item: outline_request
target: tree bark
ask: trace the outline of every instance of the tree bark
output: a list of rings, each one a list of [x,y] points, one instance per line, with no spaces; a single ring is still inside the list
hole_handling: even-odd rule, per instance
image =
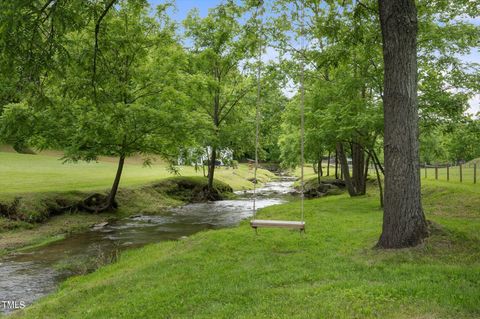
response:
[[[421,195],[419,169],[417,88],[417,45],[416,41],[417,27],[417,14],[414,0],[378,0],[383,42],[384,74],[384,133],[385,177],[383,229],[377,246],[383,248],[398,248],[416,246],[428,235],[427,226],[421,203]]]
[[[378,168],[381,172],[384,176],[385,174],[385,172],[383,167],[380,162],[378,158],[378,156],[374,150],[372,149],[371,153],[372,153],[374,161],[377,163],[378,167]]]
[[[330,176],[330,164],[331,156],[331,152],[330,150],[328,154],[328,158],[327,167],[326,176]]]
[[[217,151],[216,146],[212,146],[211,154],[209,163],[208,172],[208,190],[210,193],[211,195],[213,192],[213,188],[214,174],[216,166],[215,164],[216,160],[216,155]]]
[[[338,149],[336,149],[335,160],[335,178],[338,179],[339,179],[338,172]]]
[[[370,163],[370,158],[371,158],[370,154],[367,154],[367,157],[365,161],[364,172],[364,177],[363,188],[362,190],[363,194],[366,194],[366,189],[368,176],[368,172]]]
[[[379,193],[380,205],[382,209],[384,206],[384,198],[383,193],[382,184],[378,167],[376,161],[374,160],[373,162],[376,173],[377,181],[379,188]]]
[[[319,186],[321,182],[321,177],[323,176],[322,163],[322,158],[320,155],[318,160],[317,167],[317,179]]]
[[[117,208],[117,205],[115,201],[116,195],[118,191],[119,186],[124,165],[125,157],[123,154],[119,159],[116,175],[113,183],[109,193],[107,196],[97,193],[92,194],[86,198],[76,204],[60,208],[59,211],[73,211],[78,210],[85,211],[93,213],[99,213],[113,209]]]
[[[206,177],[207,177],[206,173],[205,172],[205,164],[203,160],[203,158],[201,158],[202,162],[202,166],[203,176]]]
[[[353,184],[351,179],[347,160],[342,143],[337,143],[337,153],[339,157],[343,178],[349,194],[351,196],[355,196],[357,195]]]
[[[220,123],[220,91],[219,86],[215,91],[214,95],[213,104],[213,112],[212,117],[214,128],[214,133],[218,138]],[[208,180],[207,189],[210,195],[213,199],[214,190],[213,186],[214,176],[216,165],[215,165],[217,153],[217,146],[213,145],[212,147],[210,161],[208,171]],[[216,66],[214,73],[217,81],[220,86],[221,80],[220,72]]]
[[[108,208],[114,208],[115,206],[115,199],[118,189],[123,169],[124,165],[125,157],[123,154],[119,159],[116,175],[111,189],[107,200]]]
[[[351,147],[352,151],[352,181],[355,191],[356,195],[364,195],[366,187],[365,182],[365,177],[364,173],[365,167],[365,159],[364,152],[362,146],[358,143],[352,143]]]

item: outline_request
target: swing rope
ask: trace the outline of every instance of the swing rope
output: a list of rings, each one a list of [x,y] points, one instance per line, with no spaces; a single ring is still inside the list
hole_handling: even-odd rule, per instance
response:
[[[260,116],[261,92],[261,85],[262,49],[263,51],[262,43],[263,21],[263,12],[262,10],[263,0],[260,0],[256,10],[255,18],[259,24],[257,17],[259,13],[262,14],[261,19],[261,24],[258,28],[259,32],[259,49],[257,59],[258,59],[257,78],[256,114],[255,147],[255,161],[254,174],[253,197],[253,218],[250,222],[251,227],[257,230],[258,227],[277,227],[282,228],[297,229],[301,231],[305,231],[304,212],[304,106],[305,100],[304,77],[304,62],[302,57],[301,62],[300,95],[301,93],[300,108],[301,126],[300,130],[301,158],[300,162],[301,168],[301,221],[262,220],[257,220],[256,217],[257,210],[256,206],[257,192],[256,186],[257,182],[257,177],[259,149],[259,130],[261,117]],[[301,49],[304,50],[304,5],[302,5],[301,22]]]
[[[301,221],[304,222],[304,190],[305,192],[304,185],[304,115],[305,93],[304,81],[305,79],[305,71],[304,60],[302,56],[300,60],[301,66],[301,76],[300,81],[301,101],[300,105],[301,121],[301,125],[300,134],[301,142],[300,140],[301,148],[301,159],[300,163],[301,167]],[[304,38],[305,5],[302,1],[301,16],[301,52],[304,54],[305,47]]]
[[[256,108],[256,123],[255,146],[255,159],[254,174],[253,197],[253,220],[257,219],[256,218],[256,196],[257,198],[256,189],[257,181],[258,159],[259,137],[260,111],[261,95],[261,68],[262,60],[261,62],[263,46],[262,45],[262,40],[261,36],[263,31],[263,16],[262,7],[264,1],[260,0],[255,13],[255,20],[260,12],[261,21],[259,27],[259,47],[257,59],[257,85]]]

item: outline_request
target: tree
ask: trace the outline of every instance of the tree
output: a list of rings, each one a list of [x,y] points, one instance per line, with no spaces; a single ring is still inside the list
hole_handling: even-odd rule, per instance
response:
[[[384,146],[385,168],[385,187],[384,212],[382,233],[377,245],[382,248],[397,248],[414,246],[420,243],[428,234],[427,225],[421,203],[421,195],[419,169],[418,124],[417,87],[417,13],[414,0],[379,0],[379,9],[383,42],[384,72]]]
[[[282,114],[284,113],[288,100],[282,92],[280,87],[281,79],[279,79],[277,70],[275,65],[272,64],[262,75],[261,86],[261,96],[260,115],[261,119],[260,124],[259,158],[268,162],[275,163],[279,163],[280,161],[281,151],[278,143],[281,132],[279,125],[282,121]],[[254,110],[252,107],[251,120],[255,118]],[[253,158],[252,149],[251,147],[249,154],[252,154],[249,158]],[[253,99],[251,105],[255,106],[255,102]],[[252,134],[253,130],[249,132]]]
[[[252,49],[257,41],[250,30],[252,25],[242,26],[239,21],[246,9],[239,6],[231,0],[212,9],[204,19],[199,17],[198,12],[192,12],[184,22],[186,29],[186,36],[192,41],[191,54],[192,84],[190,92],[190,96],[199,111],[207,117],[211,123],[209,136],[207,140],[210,147],[210,156],[208,168],[208,190],[212,196],[214,192],[213,183],[218,152],[221,148],[226,146],[224,126],[228,121],[232,121],[232,117],[236,110],[241,106],[244,99],[253,88],[253,81],[241,70],[242,62],[246,62],[247,58],[253,55],[254,50]],[[241,124],[236,120],[236,125]]]
[[[442,127],[437,128],[420,134],[419,144],[420,160],[421,163],[434,164],[439,162],[444,163],[449,159],[449,155],[445,146],[446,137],[443,132]]]
[[[71,1],[38,0],[26,1],[16,1],[0,0],[0,116],[5,106],[11,103],[26,103],[30,105],[44,105],[46,89],[44,78],[58,71],[62,67],[57,62],[59,57],[65,57],[67,52],[64,46],[65,36],[71,31],[84,29],[87,23],[86,15],[88,11],[92,9],[92,4]],[[12,145],[18,151],[23,151],[26,147],[26,135],[15,135],[5,141]]]
[[[465,117],[460,123],[456,123],[450,132],[449,131],[445,138],[445,144],[450,157],[449,159],[455,163],[463,161],[468,161],[480,157],[480,118],[474,119],[470,117]]]
[[[292,81],[297,82],[295,75],[300,59],[306,62],[307,102],[311,101],[312,112],[306,114],[307,124],[310,116],[317,134],[306,135],[306,145],[319,145],[319,143],[309,143],[309,139],[319,137],[325,141],[342,144],[344,163],[348,155],[352,157],[350,194],[363,195],[368,162],[372,162],[382,173],[381,153],[383,132],[382,104],[383,88],[383,70],[380,25],[376,0],[367,0],[354,2],[303,0],[292,1],[276,0],[280,15],[272,29],[274,42],[282,52],[287,52],[294,58],[286,60],[284,69]],[[463,62],[457,57],[468,52],[473,47],[477,47],[479,27],[467,22],[464,18],[478,16],[478,6],[473,6],[466,0],[451,2],[422,1],[417,1],[419,10],[419,40],[418,44],[419,78],[419,101],[421,134],[427,134],[438,125],[459,121],[468,106],[468,100],[479,88],[478,65]],[[298,42],[290,36],[298,33],[303,19],[309,44],[305,50],[298,50]],[[298,8],[305,7],[305,15],[301,15]],[[285,147],[283,154],[287,155],[288,143],[284,143]]]
[[[380,51],[371,48],[380,48],[380,41],[378,35],[378,17],[372,16],[371,10],[362,3],[353,6],[340,4],[339,2],[295,1],[297,8],[305,8],[305,14],[301,15],[294,11],[287,17],[282,16],[278,23],[281,27],[287,21],[292,21],[291,25],[285,26],[284,37],[275,35],[275,39],[284,39],[278,47],[289,52],[298,60],[304,60],[307,65],[305,79],[307,91],[306,102],[306,154],[314,155],[308,159],[318,164],[324,152],[335,152],[342,165],[345,182],[350,195],[355,196],[366,194],[368,166],[377,156],[373,156],[381,141],[382,130],[381,103],[381,56]],[[300,33],[298,25],[306,24],[309,46],[304,50],[298,50],[288,35],[293,32]],[[292,71],[296,71],[291,61],[287,61],[285,69],[293,80],[298,83],[298,77]],[[279,0],[279,6],[286,11],[291,6],[291,2]],[[347,162],[347,156],[352,158],[351,166]],[[316,173],[322,174],[319,168]]]
[[[182,75],[181,71],[185,55],[180,45],[175,41],[173,25],[165,14],[166,7],[160,7],[157,17],[150,16],[147,5],[142,1],[119,1],[117,5],[103,11],[102,27],[98,28],[98,20],[94,20],[88,28],[68,35],[68,59],[64,61],[63,74],[52,74],[45,80],[48,88],[47,100],[41,108],[25,107],[25,103],[9,105],[2,117],[2,125],[6,133],[14,136],[25,131],[19,130],[17,123],[27,126],[29,143],[40,148],[52,148],[64,150],[64,160],[76,161],[81,160],[89,161],[96,160],[98,156],[113,156],[118,158],[117,172],[108,195],[94,194],[83,201],[80,208],[92,211],[103,211],[116,207],[115,200],[126,157],[143,154],[148,164],[150,155],[158,154],[168,159],[174,159],[177,152],[189,139],[187,126],[192,127],[183,113],[185,98],[181,92]]]

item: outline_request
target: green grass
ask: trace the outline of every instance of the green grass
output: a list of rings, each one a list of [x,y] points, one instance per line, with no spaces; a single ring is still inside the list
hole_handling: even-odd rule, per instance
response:
[[[278,229],[261,229],[256,236],[245,221],[239,228],[203,232],[181,241],[160,243],[124,253],[118,262],[86,276],[75,277],[66,281],[57,292],[22,312],[16,313],[14,317],[37,318],[476,318],[480,317],[480,207],[469,204],[478,202],[480,194],[476,186],[426,181],[423,187],[425,210],[428,218],[439,225],[424,245],[415,248],[390,251],[372,249],[381,232],[382,215],[376,194],[353,198],[343,195],[305,201],[307,232],[303,237],[298,232]],[[260,218],[299,219],[299,201],[263,209],[260,213]]]
[[[110,187],[113,181],[117,167],[115,163],[108,161],[93,163],[80,162],[63,164],[56,156],[40,155],[28,155],[9,152],[0,152],[0,199],[8,199],[19,193],[44,192],[105,190]],[[126,164],[121,181],[121,187],[140,185],[173,176],[162,162],[146,167],[136,162],[132,164]],[[247,165],[240,165],[238,169],[217,168],[215,176],[218,180],[228,183],[234,190],[251,189],[254,185],[246,179],[253,178],[253,171],[250,171]],[[202,170],[196,172],[193,166],[184,166],[179,168],[181,176],[203,176]],[[259,170],[259,181],[266,180],[274,176],[269,171]]]

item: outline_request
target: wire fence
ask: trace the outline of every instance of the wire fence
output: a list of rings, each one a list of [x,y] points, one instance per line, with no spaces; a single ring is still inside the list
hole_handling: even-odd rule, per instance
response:
[[[469,164],[462,164],[454,166],[449,164],[443,164],[429,165],[425,164],[421,165],[421,174],[422,178],[427,179],[463,182],[476,184],[479,177],[478,168],[476,163]]]
[[[448,181],[466,183],[480,184],[480,165],[476,163],[468,163],[466,164],[453,165],[451,164],[441,164],[433,165],[421,164],[420,167],[421,178],[424,179],[444,181]],[[307,165],[307,174],[318,174],[313,166],[313,165]],[[377,175],[373,165],[371,163],[368,168],[368,174],[372,176]],[[335,165],[330,164],[328,176],[335,176]],[[327,165],[323,165],[323,176],[327,176]],[[338,177],[343,178],[341,167],[338,167]],[[350,174],[352,174],[351,166],[349,163]]]

